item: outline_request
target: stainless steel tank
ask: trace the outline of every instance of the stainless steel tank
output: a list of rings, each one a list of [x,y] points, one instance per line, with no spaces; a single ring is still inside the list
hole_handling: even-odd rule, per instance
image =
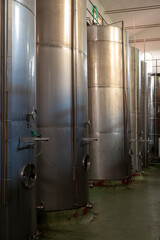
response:
[[[88,193],[87,170],[89,165],[86,140],[87,134],[87,121],[88,123],[87,108],[87,47],[86,24],[86,0],[44,0],[39,0],[37,3],[37,97],[38,111],[39,115],[37,124],[39,133],[46,137],[49,137],[49,142],[44,146],[42,154],[38,158],[38,200],[39,204],[43,201],[45,211],[52,211],[70,209],[86,205],[88,200]]]
[[[140,117],[138,123],[138,127],[140,135],[139,142],[140,149],[139,150],[139,156],[141,159],[142,167],[144,168],[148,167],[147,156],[148,135],[147,131],[148,111],[147,100],[148,84],[148,80],[147,65],[148,64],[143,61],[141,61],[141,94],[142,100],[141,105],[138,106],[139,110],[139,115]]]
[[[36,196],[35,192],[36,174],[36,153],[34,137],[31,132],[36,130],[35,120],[32,118],[36,113],[35,109],[36,105],[36,64],[35,17],[35,0],[15,0],[1,1],[0,2],[1,15],[0,19],[1,25],[0,37],[1,45],[1,68],[0,72],[1,76],[0,80],[1,82],[1,107],[0,111],[1,123],[1,141],[0,186],[0,240],[17,240],[28,239],[36,233]]]
[[[131,131],[131,148],[130,153],[131,151],[132,167],[132,172],[135,173],[140,171],[141,169],[141,163],[139,154],[140,150],[139,147],[141,147],[141,143],[139,141],[140,138],[142,133],[139,132],[143,131],[141,129],[141,124],[138,124],[139,119],[141,121],[140,117],[141,111],[140,112],[141,100],[141,89],[140,70],[140,52],[137,48],[130,47],[129,50],[129,68],[130,88],[130,111]]]
[[[160,73],[156,73],[158,74],[149,74],[148,83],[148,136],[150,141],[148,143],[148,151],[149,155],[148,159],[149,163],[159,163],[160,161],[159,148],[160,128]]]
[[[122,29],[111,26],[88,26],[88,69],[89,91],[89,119],[91,120],[90,137],[95,137],[99,140],[90,144],[90,156],[91,166],[89,179],[94,180],[123,179],[131,177],[131,167],[129,158],[127,141],[128,115],[127,111],[128,109],[128,92],[127,75],[124,69],[122,37]],[[128,52],[128,37],[125,32],[125,47],[124,55],[128,56],[125,52]],[[127,60],[125,65],[128,66],[128,59]]]

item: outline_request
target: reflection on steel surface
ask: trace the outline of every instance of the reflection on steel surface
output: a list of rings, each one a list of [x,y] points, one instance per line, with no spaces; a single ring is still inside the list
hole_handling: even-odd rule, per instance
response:
[[[26,116],[36,105],[36,94],[35,57],[36,59],[35,50],[35,0],[19,0],[15,1],[11,0],[9,1],[0,1],[1,13],[2,13],[0,18],[2,30],[0,39],[2,48],[0,50],[2,58],[1,59],[1,69],[4,69],[1,73],[1,107],[0,112],[1,122],[1,153],[0,176],[0,227],[0,240],[10,240],[15,239],[17,240],[28,239],[36,233],[36,208],[35,210],[36,201],[35,186],[31,182],[36,180],[36,174],[32,175],[26,186],[28,188],[30,183],[33,187],[28,190],[22,185],[20,175],[22,170],[29,162],[31,166],[36,166],[36,152],[34,148],[18,150],[19,138],[21,136],[25,138],[31,138],[32,136],[31,130],[36,131],[36,124],[33,118],[28,127]]]
[[[47,0],[47,4],[45,0],[39,0],[37,3],[37,104],[38,116],[37,121],[39,134],[45,137],[49,137],[49,142],[44,146],[42,154],[38,158],[38,202],[43,202],[45,206],[45,211],[51,211],[69,209],[86,205],[88,201],[88,190],[87,173],[82,164],[82,159],[87,153],[88,144],[82,144],[82,139],[87,137],[87,128],[88,124],[87,107],[87,51],[86,24],[86,0],[77,0],[73,1],[67,0]]]
[[[123,179],[131,177],[131,167],[129,157],[129,150],[126,145],[127,157],[127,160],[125,156],[124,145],[124,137],[126,138],[127,133],[124,134],[124,116],[128,115],[126,111],[124,115],[124,98],[126,106],[127,104],[129,96],[128,87],[129,87],[128,82],[127,69],[126,72],[126,80],[125,84],[126,88],[124,90],[122,47],[122,29],[116,27],[96,26],[88,26],[88,68],[89,90],[89,119],[91,120],[90,133],[90,137],[97,138],[97,141],[90,144],[90,154],[91,168],[89,172],[90,174],[90,179],[94,180],[113,179]],[[125,43],[126,65],[128,67],[128,38],[126,33],[125,35]],[[127,138],[125,142],[129,142]]]

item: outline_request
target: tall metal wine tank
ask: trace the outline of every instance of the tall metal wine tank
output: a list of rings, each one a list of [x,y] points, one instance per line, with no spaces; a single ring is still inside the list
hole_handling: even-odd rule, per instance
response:
[[[86,0],[44,0],[39,0],[37,3],[37,97],[38,111],[39,115],[37,124],[39,133],[45,137],[49,137],[49,142],[44,146],[42,154],[38,158],[38,199],[39,205],[42,201],[46,211],[51,211],[71,209],[86,205],[88,198],[87,168],[88,164],[87,145],[82,139],[87,137],[87,124],[88,119],[87,68],[87,46],[86,23]]]
[[[31,131],[36,129],[35,119],[33,119],[36,112],[34,109],[36,106],[36,65],[35,16],[35,0],[16,0],[4,1],[0,0],[0,5],[1,12],[0,21],[1,25],[0,38],[1,45],[0,52],[1,56],[0,61],[1,67],[0,74],[0,83],[1,99],[0,116],[1,130],[0,128],[1,140],[0,178],[0,240],[26,240],[33,236],[36,232],[36,196],[35,192],[36,174],[36,155],[35,142]]]
[[[140,118],[139,117],[138,125],[139,133],[141,133],[141,135],[139,141],[139,156],[141,159],[143,169],[144,168],[148,166],[147,155],[147,148],[148,142],[147,144],[148,136],[147,128],[148,116],[148,110],[147,101],[148,83],[148,78],[147,65],[148,64],[143,61],[141,61],[141,94],[142,100],[141,105],[138,105]]]
[[[141,132],[140,134],[141,129],[141,125],[137,125],[140,118],[140,114],[141,96],[141,92],[140,63],[140,52],[137,48],[130,47],[129,50],[129,68],[130,88],[130,110],[131,130],[131,148],[132,168],[132,172],[135,173],[141,170],[141,163],[139,155],[139,146],[141,145],[139,141],[138,141],[141,136]]]
[[[153,142],[149,142],[148,147],[149,154],[149,158],[148,159],[149,163],[159,163],[160,161],[160,150],[159,146],[160,130],[160,73],[156,73],[158,74],[149,74],[148,83],[148,135],[149,139]]]
[[[126,83],[124,76],[127,73],[123,71],[122,40],[122,29],[110,26],[88,26],[88,69],[89,91],[89,119],[91,120],[90,137],[95,137],[99,140],[90,144],[90,156],[91,166],[89,179],[94,180],[123,179],[131,177],[131,166],[129,158],[129,151],[127,141],[128,116],[127,109],[128,86],[126,77]],[[125,35],[125,51],[128,51],[128,37],[126,32]],[[128,66],[128,59],[127,58],[126,66]],[[125,52],[124,55],[128,55]]]

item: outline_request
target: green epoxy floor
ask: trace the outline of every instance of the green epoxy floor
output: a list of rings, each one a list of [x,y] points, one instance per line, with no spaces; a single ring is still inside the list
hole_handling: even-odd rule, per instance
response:
[[[124,186],[120,186],[113,188],[95,187],[90,190],[90,201],[94,204],[94,208],[87,215],[74,218],[74,217],[63,220],[63,222],[54,220],[53,226],[50,222],[50,229],[44,229],[40,240],[116,240],[160,240],[160,169],[153,168],[143,176],[139,177],[128,187]]]

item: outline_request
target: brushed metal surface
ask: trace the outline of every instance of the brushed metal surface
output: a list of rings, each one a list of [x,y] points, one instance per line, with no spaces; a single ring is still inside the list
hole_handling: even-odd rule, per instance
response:
[[[72,130],[69,126],[68,128],[48,127],[47,128],[43,127],[42,128],[38,127],[39,133],[45,137],[49,137],[49,142],[43,146],[44,149],[42,154],[38,158],[38,202],[43,201],[46,211],[63,210],[71,208],[74,208],[75,187],[75,183],[73,180],[73,165],[71,156],[72,154],[72,143],[71,138],[72,134]],[[39,148],[38,151],[40,151],[42,144],[39,144]]]
[[[96,87],[94,88],[89,88],[89,102],[92,106],[89,110],[89,114],[92,125],[92,126],[90,130],[91,132],[92,130],[96,132],[107,133],[122,133],[123,131],[123,89],[121,88],[100,88]],[[115,98],[119,100],[115,102]]]
[[[75,1],[67,0],[58,0],[54,1],[48,0],[39,0],[37,3],[37,102],[39,115],[37,120],[38,128],[38,132],[44,137],[49,137],[49,142],[43,146],[43,152],[38,158],[38,202],[44,201],[45,211],[54,211],[70,209],[86,205],[88,200],[88,188],[87,173],[83,167],[82,161],[87,152],[87,145],[82,145],[82,138],[87,137],[88,132],[84,125],[88,120],[88,99],[87,76],[87,58],[86,17],[86,0]],[[74,152],[74,131],[76,127],[76,151]],[[76,34],[74,40],[72,33],[75,24]],[[76,85],[74,87],[74,77],[75,73],[77,78]],[[74,120],[76,112],[76,126],[74,126]],[[76,16],[76,20],[73,24],[73,16]],[[40,143],[38,147],[39,152],[42,147]],[[73,89],[76,88],[76,97]],[[73,63],[76,57],[75,66]],[[73,152],[76,154],[73,157]]]
[[[92,180],[103,180],[124,179],[126,176],[126,165],[124,157],[123,140],[123,136],[124,138],[123,132],[121,133],[106,133],[94,132],[94,137],[98,137],[98,142],[91,143],[90,148],[90,154],[91,168],[89,174],[89,178]]]
[[[129,92],[127,88],[129,88],[128,77],[128,73],[127,68],[125,74],[126,74],[125,91],[124,90],[123,70],[122,53],[122,30],[116,27],[92,26],[88,26],[88,64],[89,98],[89,118],[91,121],[91,126],[89,130],[90,137],[94,137],[98,138],[98,142],[91,143],[89,151],[90,153],[91,168],[89,172],[89,178],[92,180],[121,179],[125,179],[126,177],[130,177],[131,167],[129,157],[126,160],[124,153],[124,98],[126,106],[128,104]],[[126,59],[126,66],[128,66],[128,45],[126,41],[125,49]],[[129,114],[125,113],[127,117],[129,122]],[[126,149],[129,153],[128,145]],[[123,98],[125,92],[125,97]]]
[[[37,21],[37,44],[41,44],[53,46],[53,45],[62,46],[68,47],[71,48],[73,43],[72,40],[72,16],[74,9],[73,10],[72,0],[61,0],[57,1],[47,0],[39,0],[37,3],[37,19],[40,19],[40,21]],[[87,54],[86,31],[86,11],[84,7],[86,5],[86,1],[85,0],[81,0],[76,2],[77,9],[76,7],[75,12],[76,10],[78,14],[77,16],[78,20],[77,29],[77,34],[78,38],[76,39],[77,47],[78,49],[86,54]],[[53,23],[54,24],[49,24],[49,23]]]
[[[117,87],[122,88],[123,86],[122,71],[122,44],[118,43],[102,41],[90,41],[89,39],[88,50],[88,55],[89,61],[88,65],[89,81],[89,87],[97,86],[100,87]]]
[[[148,161],[151,162],[155,162],[153,163],[159,162],[158,153],[158,139],[160,136],[160,94],[159,90],[160,82],[160,75],[158,74],[150,74],[148,80],[148,135],[149,139],[154,140],[152,141],[154,142],[150,143],[149,150],[150,150],[149,157]]]
[[[6,10],[7,24],[6,31],[7,29],[6,42],[8,51],[2,56],[6,66],[6,77],[1,80],[1,94],[3,97],[3,119],[1,115],[1,124],[3,124],[4,136],[7,140],[6,144],[1,144],[1,151],[3,148],[3,163],[2,168],[5,169],[1,185],[3,181],[2,194],[0,201],[0,208],[5,215],[2,221],[2,226],[0,229],[0,235],[2,240],[11,240],[15,239],[18,240],[27,239],[36,233],[36,189],[34,187],[29,190],[25,189],[21,183],[20,176],[21,171],[26,164],[31,163],[36,164],[36,148],[18,151],[20,137],[32,137],[31,131],[32,129],[36,130],[36,126],[35,121],[31,121],[29,129],[26,120],[26,114],[32,111],[33,106],[36,107],[36,72],[35,25],[35,17],[32,12],[35,8],[35,0],[29,0],[31,11],[18,1],[9,0]],[[1,217],[4,215],[0,215],[0,224],[1,222]]]
[[[65,48],[52,48],[48,46],[42,46],[38,45],[37,48],[37,89],[37,94],[38,116],[37,121],[38,127],[49,127],[53,126],[60,127],[71,126],[72,124],[72,64],[72,53],[71,49]],[[52,67],[47,63],[53,63]]]

